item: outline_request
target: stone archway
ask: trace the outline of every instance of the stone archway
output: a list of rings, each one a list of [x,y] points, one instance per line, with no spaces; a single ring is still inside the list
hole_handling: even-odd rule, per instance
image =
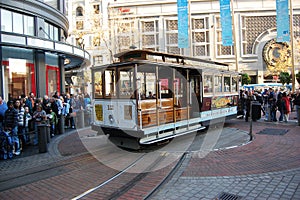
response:
[[[253,49],[254,51],[253,53],[258,56],[257,62],[258,70],[258,82],[264,82],[264,73],[267,69],[267,65],[265,61],[264,62],[263,53],[264,47],[269,41],[274,39],[277,36],[276,29],[270,29],[268,30],[267,30],[257,37],[256,42]]]

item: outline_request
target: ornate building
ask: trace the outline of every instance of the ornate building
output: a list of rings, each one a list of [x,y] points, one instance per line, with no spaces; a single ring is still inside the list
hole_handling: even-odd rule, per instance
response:
[[[275,81],[279,72],[285,70],[291,72],[291,52],[290,44],[276,43],[276,0],[263,0],[259,1],[251,0],[233,0],[233,8],[234,34],[237,42],[232,46],[222,46],[222,32],[220,20],[220,6],[218,0],[202,1],[204,0],[190,0],[190,24],[189,28],[190,42],[189,48],[178,48],[177,0],[160,0],[156,1],[134,0],[73,0],[72,11],[72,21],[74,33],[72,37],[76,39],[78,32],[84,34],[85,47],[89,46],[94,58],[94,65],[113,61],[112,55],[121,51],[131,48],[147,49],[184,55],[219,61],[231,64],[230,70],[237,70],[242,73],[248,73],[252,79],[252,83],[259,83],[271,81]],[[295,49],[295,67],[296,73],[299,69],[300,28],[300,2],[295,0],[291,0],[293,7],[293,18]],[[99,12],[95,12],[94,8],[99,8]]]

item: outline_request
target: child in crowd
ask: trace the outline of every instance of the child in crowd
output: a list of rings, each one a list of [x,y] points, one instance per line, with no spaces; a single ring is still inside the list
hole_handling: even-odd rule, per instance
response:
[[[25,142],[27,144],[30,142],[29,127],[30,120],[32,120],[32,115],[31,117],[30,111],[28,106],[25,106],[24,109],[25,110],[24,113],[24,134],[25,132],[24,136]]]
[[[54,137],[56,128],[58,121],[58,119],[56,113],[51,109],[48,111],[51,113],[47,115],[50,122],[50,133],[51,137]]]

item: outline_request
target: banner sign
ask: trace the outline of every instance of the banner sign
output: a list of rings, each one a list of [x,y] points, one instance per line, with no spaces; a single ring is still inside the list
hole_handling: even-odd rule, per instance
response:
[[[222,37],[222,45],[225,46],[231,46],[233,45],[232,36],[232,21],[230,4],[230,0],[220,0],[220,13],[221,19]]]
[[[277,26],[277,42],[289,42],[290,40],[290,31],[289,13],[288,4],[288,0],[276,0],[276,10],[277,16],[276,14]]]
[[[187,0],[177,0],[178,21],[178,48],[187,48],[189,47],[189,43],[188,26],[188,6]]]

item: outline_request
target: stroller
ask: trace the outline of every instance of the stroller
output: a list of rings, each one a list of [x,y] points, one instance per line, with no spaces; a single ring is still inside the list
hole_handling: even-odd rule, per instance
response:
[[[9,158],[10,159],[14,158],[13,157],[13,143],[11,135],[10,136],[10,131],[6,130],[0,130],[0,159],[4,159],[5,160]]]

